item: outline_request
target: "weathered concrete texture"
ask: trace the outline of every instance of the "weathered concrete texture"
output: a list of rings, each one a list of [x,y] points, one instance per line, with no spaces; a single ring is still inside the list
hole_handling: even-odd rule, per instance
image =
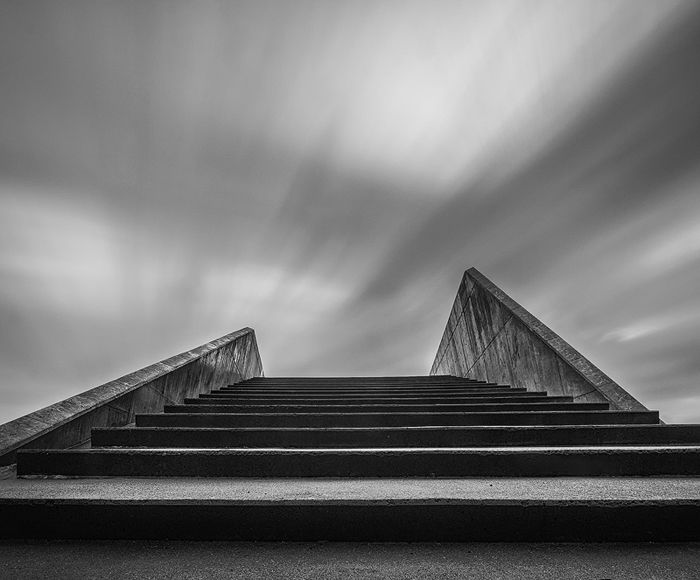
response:
[[[464,275],[456,297],[430,375],[446,374],[508,384],[532,391],[546,390],[550,395],[570,395],[578,402],[608,402],[616,410],[646,410],[644,406],[560,337],[475,269],[471,267]]]
[[[700,566],[700,544],[504,544],[374,543],[263,543],[140,541],[58,541],[0,542],[0,559],[8,576],[19,580],[30,578],[97,578],[127,580],[148,578],[177,579],[256,579],[265,578],[350,580],[363,578],[406,579],[439,578],[443,579],[536,580],[595,580],[600,579],[695,580]]]
[[[185,398],[249,378],[262,375],[262,366],[254,332],[251,328],[244,328],[201,346],[172,357],[0,426],[0,466],[14,463],[17,449],[43,448],[72,448],[84,445],[89,442],[92,427],[120,426],[133,423],[136,414],[162,410],[164,405],[183,402]]]

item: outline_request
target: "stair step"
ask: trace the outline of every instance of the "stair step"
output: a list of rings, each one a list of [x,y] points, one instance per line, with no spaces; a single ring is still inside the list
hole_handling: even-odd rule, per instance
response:
[[[418,375],[414,376],[371,376],[355,377],[351,376],[335,377],[314,377],[310,376],[298,377],[254,377],[235,384],[254,384],[258,383],[269,384],[283,383],[288,384],[301,384],[308,383],[312,384],[327,383],[331,384],[344,383],[362,384],[373,383],[386,383],[397,384],[414,382],[427,383],[454,382],[484,382],[477,379],[473,379],[465,377],[458,377],[450,375]]]
[[[221,390],[246,391],[286,391],[293,392],[306,391],[314,393],[321,392],[342,392],[346,390],[369,392],[378,390],[395,391],[400,392],[407,391],[430,392],[437,390],[466,390],[482,388],[500,388],[507,389],[511,386],[494,383],[465,383],[463,384],[419,385],[406,385],[402,386],[382,385],[372,385],[364,386],[353,384],[342,386],[290,386],[270,385],[266,384],[257,386],[240,384],[224,386]]]
[[[350,405],[344,404],[322,405],[317,404],[295,405],[238,405],[234,404],[224,405],[220,404],[206,405],[199,404],[167,405],[163,408],[165,413],[326,413],[333,412],[338,413],[379,412],[383,413],[404,412],[474,412],[519,411],[578,410],[607,410],[610,406],[606,403],[573,403],[543,402],[535,403],[516,403],[480,404],[452,404],[436,405],[402,404],[385,405],[377,404]]]
[[[443,389],[424,390],[418,389],[413,390],[405,389],[401,390],[379,389],[374,390],[354,389],[314,391],[308,390],[287,390],[265,389],[254,390],[224,389],[210,391],[213,394],[248,396],[285,396],[322,397],[363,396],[375,397],[380,396],[394,396],[398,397],[409,396],[426,396],[457,395],[475,393],[506,393],[511,392],[511,388],[507,387],[473,387],[475,388]]]
[[[542,399],[564,401],[573,401],[572,397],[568,396],[556,397],[547,397],[540,393],[524,392],[504,394],[485,394],[462,396],[421,397],[328,397],[324,398],[304,397],[248,397],[202,394],[195,398],[186,398],[184,402],[188,404],[192,401],[198,401],[204,404],[324,404],[364,404],[368,403],[381,404],[434,404],[504,402],[530,401],[534,399]]]
[[[700,541],[700,487],[695,478],[613,478],[511,478],[339,480],[315,479],[220,479],[194,478],[134,479],[24,479],[0,481],[0,521],[12,523],[0,527],[0,538],[171,539],[273,541],[346,541],[437,542],[492,541],[561,542]]]
[[[254,428],[123,427],[92,429],[92,446],[200,448],[255,447],[303,448],[372,447],[540,446],[633,445],[700,445],[700,425],[586,425],[579,426],[448,427],[352,428],[290,428],[286,427],[262,429]]]
[[[378,398],[419,398],[476,396],[495,396],[516,395],[529,393],[524,389],[498,389],[487,388],[465,391],[446,392],[440,391],[426,394],[414,393],[376,392],[371,393],[367,392],[324,393],[316,395],[308,393],[296,393],[262,392],[248,393],[240,391],[227,391],[215,390],[209,393],[202,393],[200,397],[238,397],[263,398],[283,398],[290,399],[299,398],[328,399],[361,398],[367,399]]]
[[[385,382],[363,383],[346,382],[342,383],[309,383],[243,382],[225,385],[221,388],[234,389],[280,389],[337,390],[350,388],[367,390],[378,389],[418,389],[469,388],[492,386],[493,387],[507,387],[511,385],[487,381],[452,381],[448,382],[430,382],[393,383]]]
[[[17,476],[52,476],[85,477],[108,476],[151,477],[191,476],[206,477],[469,477],[482,476],[515,477],[592,476],[700,476],[700,446],[641,446],[637,447],[597,446],[590,447],[447,448],[339,449],[180,449],[107,448],[66,450],[29,450],[18,452]]]
[[[440,404],[488,404],[521,402],[526,403],[553,402],[573,402],[573,396],[542,396],[535,394],[528,394],[520,393],[515,396],[511,395],[467,397],[432,397],[388,398],[374,398],[370,400],[363,398],[346,398],[340,399],[328,398],[324,399],[318,398],[273,399],[240,397],[198,398],[184,398],[184,404],[221,405],[238,405],[243,406],[254,405],[350,405],[363,404],[386,405],[419,404],[425,405]]]
[[[445,425],[544,425],[569,424],[574,425],[591,424],[651,424],[658,423],[658,411],[543,411],[509,412],[455,413],[269,413],[262,414],[244,413],[216,413],[208,414],[192,413],[140,414],[136,416],[136,426],[229,427],[366,427],[428,425],[440,426]]]

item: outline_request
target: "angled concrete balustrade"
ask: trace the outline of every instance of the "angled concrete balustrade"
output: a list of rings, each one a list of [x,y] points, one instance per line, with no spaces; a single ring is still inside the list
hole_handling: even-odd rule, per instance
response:
[[[134,422],[136,414],[162,410],[165,404],[182,403],[185,398],[264,374],[254,331],[249,328],[243,328],[206,344],[174,356],[9,422],[0,426],[0,465],[14,464],[16,452],[21,449],[41,448],[62,449],[80,447],[89,444],[92,428],[122,426]]]

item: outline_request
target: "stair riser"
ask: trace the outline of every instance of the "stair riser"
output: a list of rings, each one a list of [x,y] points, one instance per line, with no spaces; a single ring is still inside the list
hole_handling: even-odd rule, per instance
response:
[[[589,410],[606,410],[610,407],[604,403],[554,403],[545,402],[531,404],[525,403],[503,404],[453,405],[306,405],[302,406],[284,405],[271,405],[267,406],[257,405],[244,406],[236,405],[190,405],[167,405],[163,408],[165,413],[346,413],[379,412],[387,413],[398,412],[478,412],[523,411]]]
[[[286,541],[479,542],[624,542],[700,541],[700,506],[696,503],[611,504],[558,502],[554,503],[518,502],[497,504],[459,504],[359,505],[330,503],[291,505],[210,505],[139,503],[129,504],[88,504],[82,503],[0,504],[0,520],[13,523],[0,527],[1,538],[91,539],[144,539]]]
[[[486,449],[482,452],[460,453],[428,451],[419,453],[405,453],[396,451],[341,453],[270,452],[262,453],[178,452],[174,453],[126,451],[115,453],[98,450],[90,452],[18,453],[17,475],[85,477],[106,476],[136,477],[379,477],[477,477],[634,476],[700,475],[700,452],[677,451],[655,452],[601,450],[582,453],[571,451],[491,452]]]
[[[431,425],[435,426],[492,425],[572,425],[595,424],[649,424],[658,423],[658,415],[652,412],[554,412],[550,413],[524,412],[525,413],[433,414],[316,414],[312,415],[294,414],[266,415],[242,414],[169,414],[136,415],[136,426],[207,427],[378,427]]]
[[[676,444],[700,445],[700,429],[689,426],[680,428],[668,427],[627,426],[627,427],[531,428],[527,430],[508,428],[485,428],[465,429],[375,430],[348,431],[336,430],[282,430],[170,429],[146,428],[92,429],[92,446],[154,447],[179,448],[225,448],[229,447],[270,448],[377,448],[406,447],[557,446],[634,445]]]

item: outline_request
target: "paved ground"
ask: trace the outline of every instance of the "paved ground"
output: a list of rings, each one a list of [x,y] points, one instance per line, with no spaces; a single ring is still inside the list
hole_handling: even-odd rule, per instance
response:
[[[595,477],[591,478],[566,477],[562,478],[511,478],[365,479],[283,478],[279,479],[231,478],[160,478],[8,479],[0,481],[0,499],[75,500],[103,503],[136,501],[141,502],[167,503],[178,502],[208,504],[236,502],[295,502],[340,501],[344,502],[387,501],[394,503],[426,502],[430,503],[528,501],[655,501],[700,500],[700,478],[668,477],[617,477],[613,478]]]
[[[633,579],[656,580],[696,580],[700,575],[700,544],[423,544],[279,543],[173,542],[146,541],[82,542],[33,542],[0,542],[0,578],[14,579],[75,578],[137,579],[166,578],[216,579],[221,578],[251,579],[255,578],[328,579],[386,578],[390,579],[435,578],[571,580]]]

